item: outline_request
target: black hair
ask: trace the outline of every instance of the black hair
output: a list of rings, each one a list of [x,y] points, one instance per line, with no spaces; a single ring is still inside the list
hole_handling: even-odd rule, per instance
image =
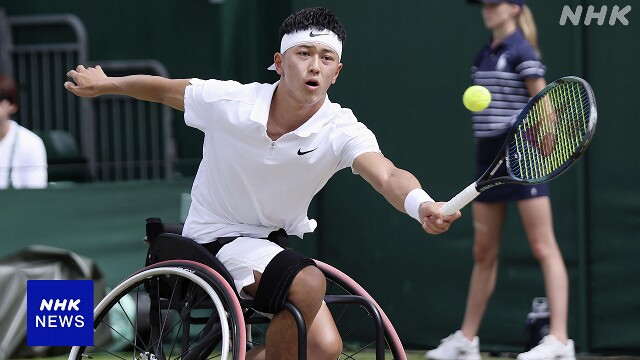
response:
[[[310,29],[320,30],[327,29],[335,33],[340,41],[344,42],[346,35],[345,30],[339,20],[332,11],[325,7],[314,7],[300,10],[288,16],[283,22],[280,28],[279,35],[281,40],[285,34],[290,34],[299,31]]]

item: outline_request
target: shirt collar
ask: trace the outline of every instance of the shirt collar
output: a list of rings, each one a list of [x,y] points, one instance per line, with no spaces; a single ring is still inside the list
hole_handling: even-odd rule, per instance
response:
[[[257,100],[250,114],[250,119],[256,122],[262,124],[266,129],[269,113],[270,105],[274,92],[278,85],[279,81],[269,86],[263,88],[258,96]]]
[[[524,36],[521,31],[520,29],[515,29],[517,30],[513,33],[509,35],[494,49],[492,49],[494,52],[499,50],[502,48],[507,48],[521,41]],[[493,41],[493,37],[489,40],[488,46],[491,50],[491,45]]]

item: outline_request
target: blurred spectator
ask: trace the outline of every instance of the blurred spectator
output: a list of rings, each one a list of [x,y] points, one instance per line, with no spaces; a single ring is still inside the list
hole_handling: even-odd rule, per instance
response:
[[[14,79],[7,75],[0,75],[0,189],[13,188],[45,188],[47,184],[47,160],[45,147],[42,139],[29,130],[21,126],[10,118],[18,111],[18,90]]]
[[[516,203],[532,253],[541,266],[550,313],[549,333],[528,351],[517,355],[517,360],[576,360],[573,340],[569,339],[567,327],[569,286],[566,267],[554,233],[552,212],[548,184],[524,185],[510,184],[489,189],[476,198],[471,206],[474,228],[474,244],[473,249],[474,265],[471,276],[465,312],[460,329],[441,341],[438,347],[427,352],[427,357],[432,360],[481,360],[479,339],[477,335],[481,322],[497,281],[500,247],[508,203]],[[524,0],[467,0],[471,2],[483,4],[481,12],[486,28],[491,31],[491,39],[479,50],[472,67],[472,78],[475,85],[482,85],[490,90],[493,100],[487,109],[473,114],[472,119],[476,150],[476,176],[483,174],[500,151],[515,117],[527,103],[530,97],[534,96],[546,86],[545,74],[546,68],[541,61],[534,18]]]

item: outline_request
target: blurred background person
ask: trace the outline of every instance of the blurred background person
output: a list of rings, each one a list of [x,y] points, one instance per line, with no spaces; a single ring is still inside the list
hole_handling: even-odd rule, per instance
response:
[[[518,355],[518,360],[547,360],[552,359],[575,360],[574,344],[567,334],[568,294],[568,278],[566,268],[554,234],[548,184],[530,186],[510,184],[492,188],[481,193],[472,204],[474,231],[473,266],[464,317],[460,330],[442,340],[438,347],[427,352],[426,357],[435,360],[480,360],[478,331],[488,303],[496,284],[500,241],[508,203],[516,202],[527,237],[534,256],[541,265],[550,311],[550,332],[539,344],[527,352]],[[490,89],[492,101],[487,109],[474,113],[472,120],[476,149],[477,177],[483,174],[498,154],[515,117],[533,96],[546,86],[545,67],[540,60],[535,22],[531,13],[524,0],[470,0],[469,3],[481,3],[484,24],[492,33],[490,40],[477,54],[472,69],[472,77],[475,85],[480,85]]]
[[[45,188],[47,184],[47,159],[45,147],[42,139],[32,132],[10,119],[18,110],[18,89],[14,80],[10,75],[0,74],[0,189],[13,188]]]

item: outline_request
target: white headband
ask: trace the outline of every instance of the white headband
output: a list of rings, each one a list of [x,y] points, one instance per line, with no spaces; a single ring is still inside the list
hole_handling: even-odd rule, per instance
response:
[[[281,41],[280,53],[282,54],[290,48],[305,43],[320,43],[326,45],[338,54],[338,59],[340,60],[342,52],[342,43],[334,32],[326,29],[322,30],[312,29],[307,29],[307,30],[295,32],[290,34],[285,34]],[[273,64],[267,69],[271,70],[275,70],[275,64]]]

